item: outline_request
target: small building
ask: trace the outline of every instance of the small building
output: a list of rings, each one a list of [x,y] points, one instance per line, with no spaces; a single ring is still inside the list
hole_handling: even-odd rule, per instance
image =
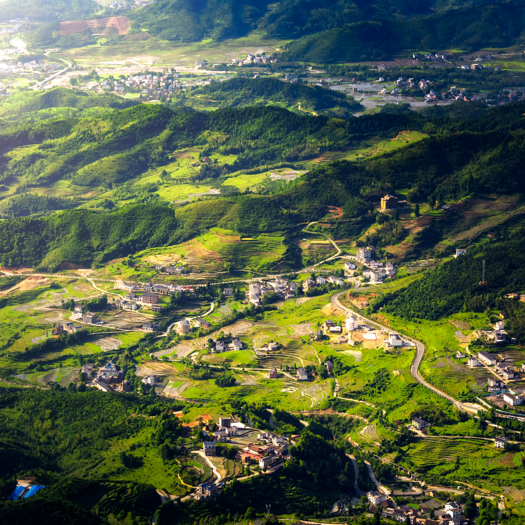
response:
[[[64,329],[62,325],[56,325],[56,326],[52,331],[52,335],[55,336],[60,336],[64,331]]]
[[[222,428],[230,428],[231,426],[231,418],[227,417],[220,417],[219,420],[219,426]]]
[[[190,332],[191,328],[189,321],[186,319],[184,319],[177,323],[176,329],[177,333],[182,334],[186,334]]]
[[[352,271],[356,269],[357,267],[354,263],[348,262],[346,262],[345,265],[344,264],[346,270]]]
[[[153,293],[147,292],[145,292],[142,296],[142,302],[145,304],[151,304],[151,305],[159,303],[159,299],[158,295]]]
[[[342,327],[338,326],[331,326],[329,329],[330,334],[331,333],[340,334],[342,333]]]
[[[162,310],[162,305],[160,304],[152,304],[151,306],[151,310],[154,312],[161,312]]]
[[[223,294],[228,297],[234,296],[233,295],[233,288],[226,288],[223,290]]]
[[[98,316],[94,313],[89,312],[84,315],[83,320],[86,324],[94,324],[97,322],[98,318]]]
[[[301,381],[305,381],[309,379],[309,376],[305,369],[301,367],[297,369],[297,380]]]
[[[278,373],[276,368],[274,368],[269,372],[268,377],[270,379],[277,379],[278,377]]]
[[[142,379],[142,382],[145,384],[153,385],[157,382],[157,378],[156,375],[151,375]]]
[[[445,506],[445,511],[450,517],[454,521],[459,521],[461,518],[461,507],[459,503],[455,502],[447,502]]]
[[[269,466],[274,462],[275,458],[274,456],[268,456],[260,458],[259,463],[259,467],[264,469],[265,468]]]
[[[325,366],[328,372],[328,374],[332,374],[332,373],[334,366],[333,362],[331,360],[327,360],[325,364]]]
[[[367,497],[369,502],[376,506],[380,505],[382,502],[386,500],[386,495],[381,493],[377,491],[371,491],[367,493]]]
[[[403,342],[399,335],[394,333],[390,333],[389,336],[388,342],[389,346],[396,347],[401,347],[403,346]]]
[[[397,209],[398,205],[398,200],[395,196],[389,195],[385,195],[385,196],[381,198],[381,211],[385,211],[390,210]]]
[[[206,482],[197,487],[194,494],[194,498],[198,500],[205,499],[210,499],[215,497],[220,494],[224,483],[220,483],[216,485]]]
[[[357,320],[354,316],[350,316],[345,320],[346,328],[348,332],[356,330],[359,328],[359,324]]]
[[[485,364],[489,366],[497,364],[497,360],[491,355],[485,351],[480,351],[478,354],[478,360]]]
[[[211,442],[204,442],[203,445],[204,454],[207,456],[215,456],[216,454],[216,446],[214,441],[209,441]]]
[[[455,258],[462,256],[467,254],[467,250],[465,249],[456,249]]]
[[[418,417],[416,417],[412,420],[412,424],[416,429],[421,431],[422,430],[425,428],[430,426],[430,423],[429,423],[422,419]]]
[[[242,349],[243,346],[242,342],[237,339],[234,339],[232,342],[232,346],[233,350],[237,351]]]
[[[494,441],[494,444],[496,448],[499,448],[504,449],[506,444],[508,443],[508,438],[504,436],[497,436]]]
[[[504,395],[503,393],[503,400],[508,404],[511,406],[518,406],[523,404],[523,397],[514,395],[509,393],[505,393]]]
[[[370,261],[372,256],[372,251],[368,249],[364,248],[359,248],[357,252],[357,260],[363,264]]]

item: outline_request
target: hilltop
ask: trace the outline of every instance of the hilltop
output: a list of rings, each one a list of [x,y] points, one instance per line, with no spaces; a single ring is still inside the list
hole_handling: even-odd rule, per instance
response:
[[[216,108],[235,107],[254,105],[270,105],[274,104],[289,108],[341,117],[350,117],[353,112],[360,110],[362,106],[343,93],[326,89],[322,87],[284,82],[275,78],[261,78],[257,79],[235,78],[222,82],[214,82],[210,85],[193,89],[188,96],[184,96],[180,102],[176,101],[175,105],[182,103],[188,106],[203,108],[210,107]]]

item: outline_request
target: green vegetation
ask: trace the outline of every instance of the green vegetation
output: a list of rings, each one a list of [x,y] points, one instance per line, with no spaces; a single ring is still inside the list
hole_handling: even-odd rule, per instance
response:
[[[244,36],[254,27],[256,22],[264,13],[267,4],[260,0],[243,0],[239,2],[231,0],[206,0],[196,3],[189,0],[161,0],[129,16],[133,22],[131,34],[145,29],[149,34],[163,40],[189,42],[199,41],[205,38],[211,38],[215,40]]]
[[[278,104],[287,107],[297,107],[301,110],[340,117],[350,117],[352,113],[361,109],[360,105],[342,93],[320,87],[311,87],[306,85],[283,82],[275,78],[248,79],[244,78],[236,78],[223,82],[215,82],[207,86],[194,89],[190,92],[191,97],[185,94],[179,101],[175,100],[174,105],[182,104],[201,108],[208,105],[212,107],[240,107],[250,105],[259,105]]]
[[[423,278],[410,284],[402,291],[396,294],[384,295],[373,304],[371,310],[376,313],[380,308],[387,313],[391,313],[409,319],[423,319],[436,320],[460,312],[482,312],[496,304],[497,300],[507,293],[525,289],[525,274],[523,270],[523,240],[521,239],[494,246],[484,246],[472,247],[467,254],[445,263],[435,271],[427,273]],[[486,262],[485,283],[482,283],[482,260]]]
[[[496,48],[512,46],[520,41],[522,27],[519,17],[524,4],[521,0],[493,5],[472,5],[459,9],[417,19],[395,18],[379,21],[365,21],[343,25],[307,36],[289,44],[283,56],[284,59],[311,62],[322,64],[341,62],[356,62],[366,60],[383,60],[391,58],[396,54],[407,50],[448,49],[459,47],[473,51],[488,47]],[[499,30],[500,24],[505,24],[506,31]]]
[[[98,95],[65,88],[55,88],[48,91],[34,91],[17,93],[2,101],[0,105],[0,117],[4,119],[19,122],[26,117],[37,117],[43,113],[53,117],[59,116],[56,111],[62,111],[66,108],[74,110],[79,113],[85,110],[96,108],[123,109],[138,104],[132,101],[124,99],[113,94],[102,94]],[[50,112],[51,108],[55,109],[55,113]]]

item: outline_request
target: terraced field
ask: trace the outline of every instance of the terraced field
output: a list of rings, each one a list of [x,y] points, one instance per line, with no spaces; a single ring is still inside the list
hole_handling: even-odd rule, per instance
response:
[[[418,472],[440,476],[454,482],[472,483],[474,479],[477,487],[500,491],[503,486],[523,487],[525,475],[521,466],[521,453],[510,452],[494,448],[493,442],[472,438],[448,438],[430,437],[421,439],[407,451],[401,462],[408,467],[416,468]],[[455,465],[459,460],[459,467]]]

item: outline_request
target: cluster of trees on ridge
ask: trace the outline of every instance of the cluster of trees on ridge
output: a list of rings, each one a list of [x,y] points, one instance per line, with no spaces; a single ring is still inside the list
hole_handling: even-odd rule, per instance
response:
[[[400,292],[387,294],[377,299],[370,307],[371,312],[383,311],[409,319],[422,319],[435,320],[461,312],[474,311],[479,313],[495,307],[504,309],[513,302],[500,300],[506,294],[525,290],[525,229],[515,233],[515,240],[495,245],[483,245],[470,247],[467,254],[446,262],[434,271],[426,273],[424,277],[412,283]],[[512,311],[513,315],[506,325],[510,332],[515,332],[521,341],[525,341],[524,335],[525,321],[525,308],[520,308],[518,304]],[[485,279],[487,284],[480,284],[482,280],[482,260],[486,263]]]
[[[173,102],[174,106],[180,105],[201,107],[206,104],[215,107],[238,107],[252,105],[266,105],[270,103],[279,103],[289,106],[299,104],[301,110],[314,112],[340,118],[351,117],[354,112],[362,108],[352,97],[348,97],[343,93],[316,86],[284,82],[276,78],[268,78],[250,79],[238,77],[222,82],[215,82],[207,86],[195,88],[189,96],[184,95]]]

